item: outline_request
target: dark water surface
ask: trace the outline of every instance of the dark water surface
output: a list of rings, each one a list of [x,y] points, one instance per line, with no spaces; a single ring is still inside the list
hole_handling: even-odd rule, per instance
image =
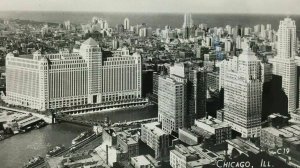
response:
[[[49,150],[53,147],[57,145],[62,144],[68,147],[71,145],[71,141],[82,132],[91,128],[68,123],[61,123],[59,124],[49,125],[43,128],[37,130],[33,130],[29,132],[23,134],[19,134],[4,140],[0,142],[0,168],[15,168],[22,167],[24,163],[34,156],[40,156],[44,157]],[[157,106],[148,106],[142,107],[130,108],[119,110],[108,111],[97,113],[80,116],[86,119],[91,120],[103,120],[107,115],[112,122],[127,121],[144,119],[149,118],[157,117]]]
[[[31,158],[37,156],[45,156],[48,150],[57,145],[62,144],[66,146],[70,146],[73,139],[80,133],[90,128],[82,126],[66,123],[62,123],[60,124],[48,125],[45,127],[22,134],[19,134],[4,140],[0,142],[0,168],[15,168],[22,167],[25,162],[26,162]]]

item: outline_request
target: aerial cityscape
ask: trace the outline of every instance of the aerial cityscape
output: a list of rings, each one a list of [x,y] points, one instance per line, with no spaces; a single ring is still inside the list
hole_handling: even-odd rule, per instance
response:
[[[102,7],[95,1],[84,4],[67,0],[59,1],[49,0],[48,5],[35,0],[30,0],[26,5],[19,0],[5,1],[0,5],[0,167],[9,168],[196,168],[300,168],[300,9],[287,7],[300,4],[293,0],[285,4],[278,0],[272,1],[274,7],[256,7],[259,2],[256,0],[243,10],[232,5],[233,13],[221,7],[225,0],[208,2],[203,0],[196,2],[189,0],[179,8],[177,2],[165,7],[169,0],[159,5],[157,0],[141,2],[130,0],[112,2],[101,0]],[[244,3],[234,0],[228,0],[227,3]],[[98,4],[99,10],[95,10],[93,3]]]

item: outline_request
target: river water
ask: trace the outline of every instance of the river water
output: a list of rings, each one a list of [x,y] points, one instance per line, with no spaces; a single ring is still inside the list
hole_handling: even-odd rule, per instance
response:
[[[62,144],[68,147],[71,145],[71,142],[78,134],[91,128],[68,123],[61,123],[59,124],[49,125],[40,129],[29,131],[31,132],[16,135],[7,139],[0,141],[0,168],[16,168],[21,167],[31,158],[35,156],[45,156],[47,152],[53,147],[57,145]],[[157,108],[152,106],[146,107],[141,107],[110,111],[103,112],[85,115],[83,117],[87,119],[99,120],[103,120],[107,115],[112,122],[137,120],[142,119],[157,117]]]

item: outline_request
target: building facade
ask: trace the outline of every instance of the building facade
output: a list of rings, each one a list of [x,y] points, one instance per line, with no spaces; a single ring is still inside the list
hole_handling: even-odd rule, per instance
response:
[[[143,124],[141,127],[141,141],[142,141],[148,145],[149,147],[155,151],[155,159],[156,159],[160,160],[169,155],[169,135],[164,132],[163,130],[158,127],[161,124],[157,122],[153,122],[151,123]]]
[[[213,118],[209,116],[209,117],[196,120],[195,121],[195,126],[196,126],[216,136],[213,137],[215,138],[214,142],[216,145],[224,143],[226,140],[230,140],[231,138],[231,128],[228,124],[217,119]]]
[[[193,63],[176,63],[170,67],[170,76],[160,76],[158,82],[158,119],[162,124],[162,128],[165,132],[170,133],[173,131],[178,132],[178,129],[183,127],[188,128],[193,125],[195,118],[200,118],[205,116],[206,108],[206,71],[192,64]]]
[[[261,127],[262,94],[262,81],[263,81],[261,73],[261,63],[252,51],[246,45],[243,52],[239,57],[235,57],[229,60],[224,60],[220,68],[220,86],[224,86],[224,121],[231,125],[232,129],[242,134],[242,137],[256,137],[260,135]]]
[[[130,23],[128,18],[125,18],[124,21],[124,29],[126,30],[130,30]]]
[[[161,76],[159,77],[158,98],[158,121],[162,123],[162,129],[167,133],[171,134],[172,130],[173,131],[177,132],[179,128],[182,128],[184,124],[184,114],[186,110],[186,102],[185,104],[186,99],[186,95],[185,82],[183,81],[178,81],[173,78],[166,76]]]
[[[10,53],[6,57],[6,73],[7,77],[6,82],[7,87],[6,96],[2,99],[9,104],[18,105],[40,110],[55,109],[65,107],[84,105],[118,101],[129,100],[141,98],[141,56],[138,54],[129,55],[129,51],[124,51],[118,56],[103,58],[101,50],[96,41],[91,38],[82,43],[79,53],[70,53],[67,51],[62,51],[57,54],[49,54],[43,55],[38,51],[32,55],[26,56],[21,56],[17,57]]]
[[[282,87],[288,99],[288,112],[293,114],[296,110],[296,105],[297,93],[296,95],[297,87],[297,66],[295,60],[296,52],[297,48],[296,43],[296,26],[295,21],[289,18],[285,18],[284,20],[280,21],[280,23],[277,35],[278,35],[277,52],[277,56],[276,56],[271,60],[269,61],[272,63],[273,67],[273,75],[277,75],[282,77]]]

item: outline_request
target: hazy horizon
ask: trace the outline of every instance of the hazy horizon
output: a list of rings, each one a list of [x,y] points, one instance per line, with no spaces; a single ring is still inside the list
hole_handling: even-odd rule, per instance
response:
[[[127,13],[129,12],[134,13],[191,13],[220,14],[218,13],[227,14],[263,14],[272,15],[276,14],[281,15],[300,15],[300,0],[284,0],[286,1],[278,0],[227,0],[112,0],[87,0],[89,1],[81,0],[25,0],[1,0],[0,5],[0,11],[36,11],[40,12],[42,11],[49,12],[53,11],[68,12],[109,12],[116,13],[114,12]]]

